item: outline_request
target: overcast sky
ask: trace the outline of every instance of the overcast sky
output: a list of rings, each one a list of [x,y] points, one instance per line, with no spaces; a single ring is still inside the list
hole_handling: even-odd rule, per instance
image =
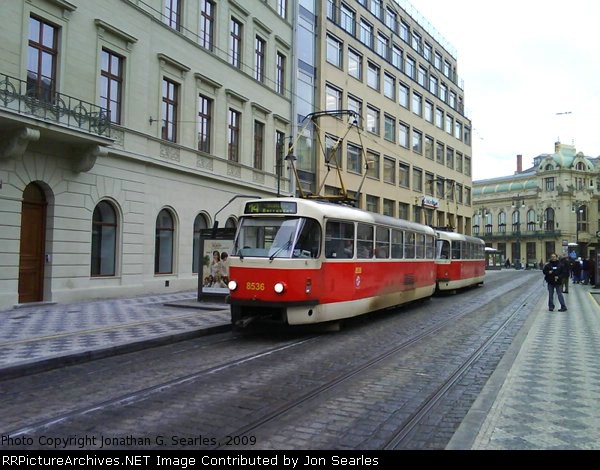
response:
[[[410,0],[412,4],[457,51],[459,79],[464,82],[465,107],[473,127],[473,180],[512,175],[516,169],[516,154],[523,154],[523,168],[530,168],[533,157],[543,153],[553,153],[555,140],[574,145],[587,156],[600,156],[600,0],[506,0],[499,2],[468,0]]]

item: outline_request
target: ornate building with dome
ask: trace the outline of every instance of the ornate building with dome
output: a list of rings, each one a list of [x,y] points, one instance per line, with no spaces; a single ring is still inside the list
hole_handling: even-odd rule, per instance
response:
[[[472,234],[485,240],[487,246],[497,249],[514,266],[535,267],[549,259],[550,253],[586,258],[594,257],[598,247],[600,184],[599,157],[589,157],[576,150],[575,146],[555,142],[554,153],[538,155],[534,158],[532,168],[522,169],[522,155],[517,155],[517,171],[512,175],[477,181],[473,181],[473,203]]]

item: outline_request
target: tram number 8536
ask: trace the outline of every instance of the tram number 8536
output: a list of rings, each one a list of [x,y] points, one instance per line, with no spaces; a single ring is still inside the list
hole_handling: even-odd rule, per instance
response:
[[[264,291],[265,289],[265,285],[264,283],[254,282],[247,282],[246,285],[246,289],[252,291]]]

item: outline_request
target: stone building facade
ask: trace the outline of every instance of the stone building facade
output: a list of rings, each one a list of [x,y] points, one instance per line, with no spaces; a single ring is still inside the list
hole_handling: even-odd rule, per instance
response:
[[[600,229],[599,206],[600,202],[600,176],[597,157],[589,157],[576,150],[575,146],[556,142],[554,152],[542,154],[534,158],[532,167],[522,170],[522,155],[517,155],[517,171],[512,175],[473,182],[473,234],[484,239],[487,246],[495,248],[514,264],[518,262],[523,265],[533,266],[548,260],[551,253],[587,258],[594,257],[598,246],[597,233]]]
[[[290,191],[290,181],[277,159],[285,150],[285,140],[291,135],[293,22],[278,11],[276,0],[247,2],[227,1],[104,0],[100,2],[57,0],[11,0],[2,4],[0,41],[0,308],[35,301],[67,302],[82,299],[190,289],[197,285],[199,231],[214,224],[234,226],[243,201],[241,197],[226,205],[235,195],[267,196]]]
[[[349,193],[363,209],[468,233],[471,229],[471,123],[465,112],[465,93],[457,71],[456,51],[404,0],[202,0],[192,1],[170,0],[12,0],[4,2],[0,24],[0,309],[31,302],[61,302],[191,289],[198,285],[200,231],[214,225],[234,228],[245,198],[296,194],[296,190],[330,195],[339,192],[342,184],[331,177],[332,160],[322,156],[334,154]],[[334,118],[305,126],[309,114],[339,110],[351,111],[356,125],[348,127],[348,119]],[[300,177],[297,185],[289,169],[294,158]]]

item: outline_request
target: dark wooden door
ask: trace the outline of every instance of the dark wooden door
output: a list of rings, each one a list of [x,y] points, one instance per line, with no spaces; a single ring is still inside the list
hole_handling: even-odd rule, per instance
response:
[[[46,201],[43,191],[36,185],[32,183],[25,190],[23,196],[21,220],[19,273],[18,293],[20,303],[34,302],[43,300],[44,258],[45,235]]]

